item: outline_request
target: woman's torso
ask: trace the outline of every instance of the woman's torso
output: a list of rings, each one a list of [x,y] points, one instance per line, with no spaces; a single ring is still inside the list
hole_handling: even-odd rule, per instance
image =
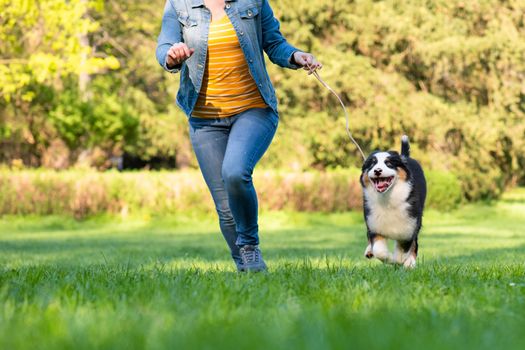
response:
[[[232,116],[251,108],[263,108],[267,107],[250,72],[234,28],[226,13],[220,13],[221,18],[211,21],[209,28],[206,64],[199,96],[192,112],[192,117],[207,118],[220,118]],[[212,16],[216,19],[217,13]]]
[[[211,21],[211,12],[204,6],[204,0],[169,0],[175,10],[177,19],[180,24],[183,41],[191,48],[195,49],[195,53],[183,64],[181,71],[181,83],[177,97],[177,103],[188,116],[192,115],[193,109],[196,104],[203,86],[207,57],[209,33]],[[247,66],[247,70],[251,77],[265,105],[270,106],[277,113],[277,103],[274,90],[265,67],[263,52],[262,8],[264,0],[226,0],[224,9],[235,32]],[[278,22],[270,24],[278,26]]]

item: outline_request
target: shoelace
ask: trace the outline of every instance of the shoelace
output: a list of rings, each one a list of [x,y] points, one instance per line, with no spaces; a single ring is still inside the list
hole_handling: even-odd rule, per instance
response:
[[[313,69],[307,62],[307,66],[310,71],[319,82],[335,96],[338,100],[343,109],[345,115],[346,121],[346,130],[348,135],[350,139],[354,144],[355,145],[362,156],[363,160],[366,160],[366,157],[364,153],[359,145],[353,137],[350,131],[349,126],[349,116],[345,106],[342,100],[338,94],[322,79],[317,71],[317,68]]]
[[[259,261],[259,253],[257,249],[253,249],[255,250],[244,250],[243,258],[244,256],[246,261],[247,262],[253,262],[258,263]]]

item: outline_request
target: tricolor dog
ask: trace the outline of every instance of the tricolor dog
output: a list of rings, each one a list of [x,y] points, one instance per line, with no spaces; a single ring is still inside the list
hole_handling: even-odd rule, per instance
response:
[[[418,235],[422,225],[422,218],[426,195],[426,182],[423,170],[417,161],[411,158],[408,138],[405,134],[402,138],[401,154],[394,151],[383,152],[379,151],[373,152],[366,160],[363,165],[360,180],[363,189],[364,213],[367,229],[368,245],[365,252],[365,257],[370,258],[375,257],[385,263],[403,264],[406,268],[415,268],[418,249]],[[387,239],[396,240],[393,254],[388,250]]]

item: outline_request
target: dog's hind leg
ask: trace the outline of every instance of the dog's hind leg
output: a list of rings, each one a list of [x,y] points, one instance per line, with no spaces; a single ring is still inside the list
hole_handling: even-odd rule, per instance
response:
[[[403,264],[405,268],[409,268],[411,269],[416,267],[416,262],[418,247],[417,236],[412,242],[412,244],[407,255],[406,259]]]
[[[403,264],[404,261],[406,257],[406,252],[404,248],[403,250],[403,243],[405,242],[396,241],[395,243],[393,257],[394,263],[399,264]]]
[[[415,268],[418,248],[417,236],[413,240],[409,241],[396,241],[396,250],[394,256],[397,264],[402,264],[406,268],[410,269]]]

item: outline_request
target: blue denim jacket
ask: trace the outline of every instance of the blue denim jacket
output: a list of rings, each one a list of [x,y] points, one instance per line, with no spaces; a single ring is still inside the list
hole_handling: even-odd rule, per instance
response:
[[[208,32],[211,19],[211,12],[205,7],[204,0],[166,0],[161,30],[158,40],[156,54],[159,64],[166,70],[172,73],[181,72],[180,86],[177,96],[177,105],[190,117],[194,107],[202,84],[206,61]],[[264,61],[263,51],[267,53],[270,60],[279,66],[294,69],[300,67],[291,63],[292,54],[299,50],[289,44],[281,34],[279,28],[279,21],[274,17],[273,12],[267,0],[226,0],[225,10],[235,30],[251,74],[265,102],[277,113],[277,102],[274,89],[268,75]],[[166,66],[166,56],[169,49],[172,45],[179,42],[184,42],[190,48],[195,49],[195,53],[182,64],[171,69]]]

